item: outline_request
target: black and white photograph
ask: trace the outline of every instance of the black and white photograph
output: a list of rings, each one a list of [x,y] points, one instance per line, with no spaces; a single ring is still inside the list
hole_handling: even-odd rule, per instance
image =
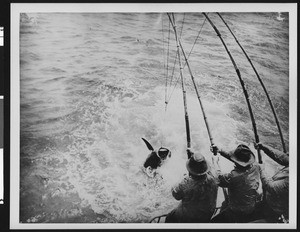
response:
[[[10,229],[89,228],[95,229],[128,228],[173,228],[190,229],[213,228],[271,228],[288,229],[296,227],[297,140],[296,136],[297,60],[297,4],[230,4],[178,4],[24,4],[12,3],[11,8],[11,123],[10,152],[11,172],[10,205]]]

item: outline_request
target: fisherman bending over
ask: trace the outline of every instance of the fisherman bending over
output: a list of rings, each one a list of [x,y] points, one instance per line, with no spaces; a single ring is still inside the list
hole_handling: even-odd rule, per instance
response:
[[[200,153],[194,154],[188,149],[188,154],[191,155],[189,159],[186,164],[186,167],[190,175],[184,177],[184,179],[176,186],[172,188],[172,194],[175,199],[181,201],[177,208],[173,210],[167,215],[165,223],[205,223],[209,221],[213,214],[216,206],[217,193],[218,187],[215,179],[210,172],[210,168],[204,157]]]
[[[268,222],[270,223],[287,222],[289,218],[289,157],[287,152],[287,154],[261,143],[257,143],[259,144],[255,144],[255,148],[261,149],[267,155],[276,162],[284,167],[277,172],[273,177],[269,178],[266,177],[264,169],[264,166],[261,165],[261,179],[265,195],[264,200],[264,205],[263,210],[264,218],[263,220],[253,221],[259,223]]]
[[[254,211],[258,202],[260,201],[261,196],[258,191],[259,187],[260,174],[259,169],[259,165],[255,161],[255,157],[249,147],[245,145],[239,145],[234,151],[228,152],[219,149],[215,145],[214,147],[221,155],[235,163],[235,168],[229,173],[225,174],[221,174],[220,168],[217,170],[217,174],[219,181],[219,186],[222,187],[228,188],[228,202],[222,204],[221,212],[210,221],[216,223],[240,223],[252,221],[251,219],[255,211]]]

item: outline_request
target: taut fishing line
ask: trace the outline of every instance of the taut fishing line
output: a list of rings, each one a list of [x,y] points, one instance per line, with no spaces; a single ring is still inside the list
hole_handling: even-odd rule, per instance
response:
[[[190,51],[187,57],[188,60],[190,56],[201,34],[203,28],[206,21],[206,18],[204,18],[204,20],[200,29],[196,38]],[[180,76],[179,74],[176,80],[175,84],[171,93],[169,96],[169,98],[167,100],[168,103],[170,101],[174,91],[179,81]],[[184,69],[187,63],[186,61],[183,66],[183,70]]]

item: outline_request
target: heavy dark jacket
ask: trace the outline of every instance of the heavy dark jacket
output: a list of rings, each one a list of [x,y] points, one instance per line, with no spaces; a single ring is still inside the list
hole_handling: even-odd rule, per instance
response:
[[[185,177],[177,186],[172,189],[172,194],[174,198],[182,201],[174,211],[175,216],[178,222],[208,222],[212,216],[214,212],[216,205],[218,186],[216,181],[209,171],[203,178],[198,180],[193,178],[189,176]]]
[[[259,192],[260,174],[260,168],[257,163],[253,163],[253,164],[245,168],[239,167],[235,167],[230,173],[222,174],[219,170],[217,173],[219,181],[219,186],[228,188],[228,195],[229,199],[228,206],[233,212],[238,213],[249,214],[253,212],[258,201],[260,200],[261,196]],[[224,156],[229,156],[229,154],[221,154]]]
[[[267,178],[264,172],[261,172],[261,179],[266,196],[265,195],[266,202],[272,210],[278,214],[279,216],[283,214],[283,216],[288,220],[289,197],[289,159],[288,155],[280,151],[271,148],[271,147],[264,145],[262,149],[268,156],[278,163],[285,166],[277,172],[272,178]]]

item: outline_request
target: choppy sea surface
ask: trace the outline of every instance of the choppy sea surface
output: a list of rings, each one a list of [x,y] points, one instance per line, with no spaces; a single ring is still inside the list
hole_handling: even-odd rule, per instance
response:
[[[175,84],[179,74],[177,61],[173,81],[169,78],[166,86],[166,75],[172,76],[176,46],[173,31],[169,32],[167,14],[151,13],[28,13],[20,15],[20,118],[21,122],[20,167],[20,222],[25,223],[79,222],[86,223],[148,222],[152,217],[167,213],[179,204],[171,195],[171,186],[178,182],[186,171],[186,138],[181,83]],[[239,81],[231,62],[219,38],[201,13],[176,13],[175,17],[182,44],[187,54],[192,50],[189,60],[205,110],[215,144],[226,150],[234,149],[241,142],[248,144],[253,149],[254,136],[247,106]],[[224,18],[248,53],[265,84],[277,112],[287,147],[289,139],[289,32],[289,14],[269,13],[222,13]],[[271,109],[263,91],[249,63],[217,14],[209,13],[210,17],[220,31],[240,70],[248,91],[261,141],[281,150],[281,142]],[[190,119],[192,150],[199,151],[211,162],[210,143],[196,94],[185,66],[183,73],[186,80],[188,112]],[[141,138],[146,138],[156,149],[161,146],[168,147],[172,152],[172,156],[158,171],[160,177],[150,178],[142,170],[142,166],[149,152]],[[263,155],[266,167],[270,175],[278,168],[276,164]],[[220,157],[221,168],[225,171],[231,171],[232,165]],[[201,30],[195,46],[194,41]],[[166,95],[169,103],[165,105]]]

